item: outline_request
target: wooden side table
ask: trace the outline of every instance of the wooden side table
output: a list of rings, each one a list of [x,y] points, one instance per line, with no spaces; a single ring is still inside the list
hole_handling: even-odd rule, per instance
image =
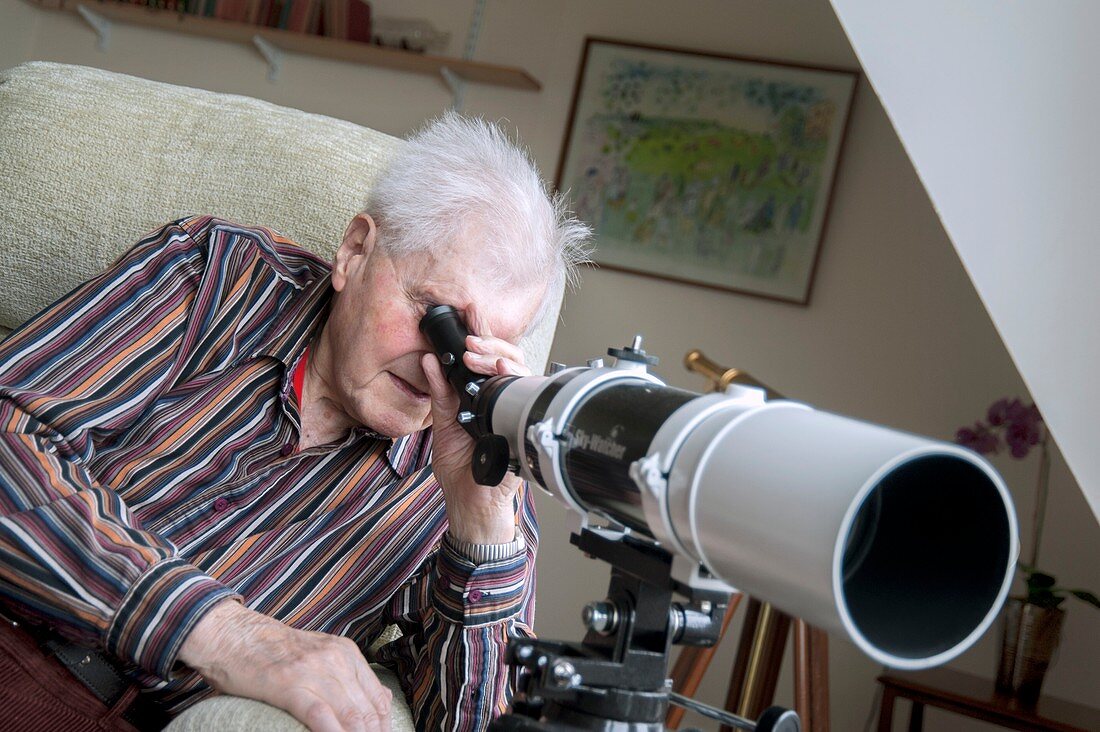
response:
[[[884,688],[877,732],[890,732],[895,700],[899,697],[911,699],[912,703],[908,732],[918,732],[922,729],[924,707],[928,705],[995,724],[1012,730],[1066,732],[1100,732],[1100,710],[1080,704],[1043,695],[1035,705],[1027,706],[1012,697],[995,692],[993,681],[950,669],[939,668],[920,672],[894,672],[877,677]]]

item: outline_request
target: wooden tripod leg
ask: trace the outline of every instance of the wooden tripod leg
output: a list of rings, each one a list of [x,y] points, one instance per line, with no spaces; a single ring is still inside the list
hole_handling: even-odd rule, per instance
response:
[[[810,628],[804,620],[797,619],[794,624],[794,686],[795,710],[802,722],[804,732],[813,732],[810,697],[812,684],[811,680],[810,659]]]
[[[774,695],[791,618],[767,603],[761,603],[750,598],[749,614],[743,628],[737,661],[730,681],[726,710],[735,711],[740,716],[755,719],[769,706]],[[719,729],[723,732],[732,732],[732,728],[724,725]],[[755,614],[753,606],[754,601],[757,606]]]
[[[771,606],[750,597],[728,688],[725,708],[747,718],[756,718],[772,703],[790,627],[794,622],[795,708],[802,720],[804,732],[829,732],[829,699],[827,635],[821,630],[784,614]],[[683,649],[672,671],[673,689],[687,696],[694,696],[717,647]],[[737,592],[731,597],[721,631],[721,638],[725,635],[732,617],[743,596]],[[685,710],[671,706],[666,716],[666,727],[676,729],[682,720]],[[731,729],[723,726],[723,732]]]
[[[694,647],[686,647],[682,649],[671,673],[674,691],[689,697],[693,697],[718,647],[727,630],[735,611],[743,596],[741,593],[734,593],[730,597],[718,639],[714,645],[708,648]],[[683,708],[670,706],[666,717],[665,726],[671,729],[677,729],[685,712]]]
[[[829,732],[829,702],[827,634],[799,619],[795,620],[794,635],[795,697],[795,709],[802,722],[804,732]]]
[[[766,602],[762,608],[758,627],[753,640],[754,646],[738,712],[742,716],[755,720],[772,702],[778,682],[779,672],[789,633],[791,618]]]
[[[738,643],[733,668],[730,676],[725,704],[725,710],[735,711],[740,708],[745,681],[747,676],[753,649],[753,639],[756,633],[759,619],[763,605],[759,600],[749,597]]]
[[[829,732],[830,709],[829,700],[829,673],[828,650],[828,637],[826,632],[819,628],[810,626],[810,654],[812,687],[811,700],[811,714],[814,720],[813,732]]]

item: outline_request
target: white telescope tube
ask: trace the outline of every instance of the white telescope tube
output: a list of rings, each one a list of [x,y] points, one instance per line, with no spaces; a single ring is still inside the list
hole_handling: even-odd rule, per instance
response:
[[[989,628],[1007,594],[1019,549],[1017,525],[1009,494],[998,474],[978,455],[953,445],[814,410],[800,404],[781,401],[714,411],[692,430],[671,460],[666,493],[668,515],[678,543],[718,577],[815,625],[851,638],[868,655],[887,666],[916,669],[942,664],[967,649]]]
[[[574,368],[546,377],[503,377],[484,386],[492,433],[506,437],[517,473],[543,487],[583,519],[595,513],[657,542],[680,559],[673,562],[674,578],[690,586],[735,586],[819,627],[846,636],[871,657],[890,667],[917,669],[942,664],[966,650],[988,629],[1008,593],[1019,549],[1018,528],[1009,493],[995,470],[979,456],[958,446],[819,411],[791,401],[766,401],[761,389],[734,385],[727,393],[702,396],[665,386],[635,360],[608,368]]]

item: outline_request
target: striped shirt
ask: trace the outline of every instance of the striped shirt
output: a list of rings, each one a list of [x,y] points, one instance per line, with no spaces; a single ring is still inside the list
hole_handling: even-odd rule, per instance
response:
[[[531,633],[536,525],[532,497],[525,489],[517,500],[517,522],[528,546],[521,556],[475,566],[442,540],[446,525],[443,495],[430,470],[430,430],[392,440],[357,427],[336,442],[298,451],[299,411],[290,380],[294,367],[323,325],[332,294],[327,263],[275,233],[203,216],[172,223],[142,240],[110,268],[39,314],[0,343],[0,602],[8,612],[116,656],[150,696],[176,712],[212,691],[196,673],[176,662],[180,646],[194,624],[214,603],[230,597],[296,628],[348,636],[365,649],[392,623],[403,633],[371,658],[398,671],[419,729],[480,729],[507,707],[509,693],[504,654],[509,637]]]

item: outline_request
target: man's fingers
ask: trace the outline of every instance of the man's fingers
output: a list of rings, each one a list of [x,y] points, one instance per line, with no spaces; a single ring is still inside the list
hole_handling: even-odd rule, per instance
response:
[[[527,376],[531,375],[531,371],[523,363],[516,363],[508,359],[502,358],[498,358],[495,365],[498,374],[502,375],[523,376]]]
[[[380,711],[372,706],[354,706],[346,708],[340,716],[340,721],[344,729],[350,732],[381,732],[388,729],[388,724],[384,723]]]
[[[521,364],[525,363],[525,354],[518,346],[502,339],[489,336],[469,335],[466,340],[466,346],[468,350],[478,354],[489,355],[496,355],[508,358],[513,361]]]
[[[388,694],[383,694],[379,691],[381,684],[363,657],[358,647],[350,639],[334,639],[328,646],[329,657],[325,661],[328,672],[311,678],[311,683],[334,710],[341,727],[349,732],[382,732],[388,730],[390,713]]]
[[[323,684],[320,688],[298,687],[290,697],[286,706],[288,712],[315,732],[378,732],[389,729],[389,707],[382,708],[371,700],[366,690],[353,683],[353,690],[335,678],[329,677],[322,680],[315,677],[310,681],[319,681]]]
[[[508,375],[523,376],[530,375],[530,370],[522,363],[518,363],[496,354],[485,355],[473,353],[468,351],[463,358],[465,364],[471,371],[489,376],[500,375]]]
[[[390,712],[392,707],[393,692],[376,679],[374,687],[370,692],[376,707],[387,716]]]
[[[463,362],[470,370],[480,374],[490,376],[497,375],[496,364],[498,356],[494,355],[486,355],[468,351],[463,356]]]
[[[313,732],[344,732],[344,727],[331,706],[314,692],[304,692],[312,697],[301,710],[293,703],[289,704],[287,711],[305,725]]]
[[[342,660],[351,664],[343,663],[340,658],[330,659],[329,673],[311,677],[309,686],[302,690],[307,695],[312,695],[320,705],[318,709],[308,709],[306,714],[313,713],[324,726],[331,721],[329,714],[336,720],[337,728],[348,732],[382,732],[390,728],[390,713],[389,693],[384,694],[379,691],[382,686],[361,657],[353,658],[345,655]],[[308,725],[313,728],[312,721],[306,721]]]
[[[360,688],[373,706],[377,713],[381,729],[389,730],[391,726],[392,712],[392,691],[380,682],[374,672],[365,662],[356,663],[355,676]]]
[[[432,353],[426,353],[421,356],[421,365],[428,383],[433,409],[437,406],[450,413],[457,413],[458,405],[458,398],[454,391],[446,380],[437,356]]]
[[[382,713],[366,688],[359,684],[357,679],[345,684],[346,696],[345,703],[339,714],[340,719],[345,729],[358,732],[375,731],[381,729],[380,720]],[[355,672],[358,676],[358,668]]]
[[[388,703],[384,704],[376,699],[375,703],[361,711],[355,719],[366,729],[368,729],[372,732],[388,732],[391,727],[391,715]]]

